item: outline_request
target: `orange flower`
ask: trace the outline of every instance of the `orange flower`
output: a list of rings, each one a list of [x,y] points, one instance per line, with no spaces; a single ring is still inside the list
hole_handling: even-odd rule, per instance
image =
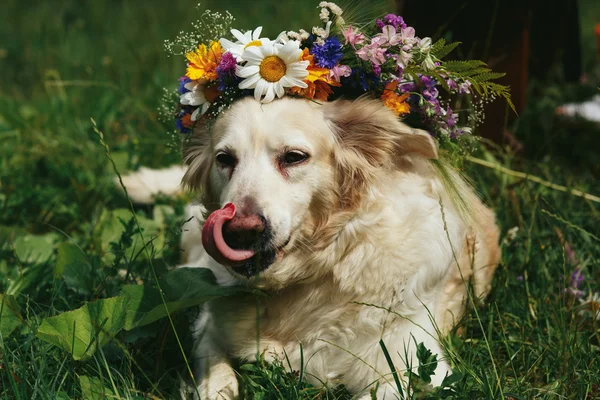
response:
[[[223,50],[219,42],[210,42],[210,48],[203,44],[200,44],[196,50],[186,54],[186,57],[189,61],[186,73],[186,76],[193,80],[205,79],[208,80],[213,80],[217,79],[217,74],[216,70],[221,58]]]
[[[185,114],[181,119],[182,125],[186,128],[193,128],[194,124],[194,121],[191,120],[191,114]]]
[[[330,70],[326,68],[321,68],[315,65],[313,55],[309,54],[309,51],[306,47],[303,51],[301,61],[309,61],[309,65],[307,69],[309,73],[307,77],[304,81],[309,85],[305,88],[293,87],[289,89],[290,93],[299,95],[306,98],[311,99],[315,98],[321,101],[327,101],[329,95],[333,92],[330,86],[342,86],[339,82],[332,81],[329,77]]]
[[[385,85],[384,91],[381,98],[384,104],[394,112],[398,116],[410,113],[410,105],[405,101],[409,97],[409,93],[405,93],[400,96],[396,91],[398,85],[398,81],[392,81]]]

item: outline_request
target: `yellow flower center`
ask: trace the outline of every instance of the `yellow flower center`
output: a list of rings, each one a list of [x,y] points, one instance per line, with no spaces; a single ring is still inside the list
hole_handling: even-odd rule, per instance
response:
[[[264,58],[259,67],[259,72],[261,77],[265,80],[269,82],[277,82],[285,75],[286,71],[286,64],[282,59],[277,56],[272,55]]]
[[[251,41],[245,45],[244,49],[249,48],[247,47],[257,46],[261,46],[262,44],[262,43],[259,39]]]

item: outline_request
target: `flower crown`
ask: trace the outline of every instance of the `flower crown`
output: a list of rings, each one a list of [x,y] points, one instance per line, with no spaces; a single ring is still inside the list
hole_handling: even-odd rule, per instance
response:
[[[274,40],[261,36],[262,27],[244,32],[230,28],[231,38],[224,38],[234,19],[230,14],[211,13],[208,9],[194,26],[195,33],[181,35],[173,42],[166,41],[167,50],[173,54],[178,54],[174,49],[183,47],[187,65],[186,74],[179,79],[179,104],[175,112],[178,130],[182,133],[189,133],[200,119],[214,119],[237,99],[251,95],[264,104],[285,96],[294,96],[321,102],[331,101],[342,97],[351,99],[367,94],[378,98],[397,115],[413,126],[425,129],[443,145],[457,146],[483,119],[483,104],[499,96],[505,98],[512,106],[508,87],[491,82],[505,74],[491,72],[482,61],[442,61],[459,43],[447,44],[443,38],[433,44],[430,37],[419,38],[400,16],[389,14],[368,24],[352,24],[344,20],[342,9],[333,2],[319,2],[321,26],[313,27],[311,31],[284,31]],[[448,95],[445,99],[440,96],[440,88]]]

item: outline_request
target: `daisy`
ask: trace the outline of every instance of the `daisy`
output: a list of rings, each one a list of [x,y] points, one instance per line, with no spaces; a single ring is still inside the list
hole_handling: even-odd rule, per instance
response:
[[[586,299],[579,299],[580,303],[580,308],[579,315],[591,314],[592,317],[600,321],[600,293],[590,293]]]
[[[252,46],[245,49],[242,55],[243,60],[248,62],[243,66],[239,66],[236,72],[237,76],[244,78],[239,85],[239,89],[254,89],[254,96],[258,101],[264,96],[262,103],[270,103],[276,96],[280,98],[284,95],[286,87],[295,87],[306,88],[307,84],[303,80],[307,78],[309,61],[301,60],[303,52],[299,47],[300,43],[296,41],[289,41],[282,45],[264,41],[261,46]]]
[[[262,42],[267,39],[263,38],[259,38],[262,31],[262,27],[258,27],[253,31],[248,31],[244,33],[238,30],[234,29],[231,30],[232,35],[239,41],[235,42],[222,38],[220,40],[221,45],[225,50],[230,52],[236,59],[238,61],[242,61],[242,54],[246,48],[253,46],[261,46]]]
[[[191,121],[195,121],[207,111],[211,104],[211,101],[207,98],[209,93],[205,85],[207,80],[197,80],[188,82],[184,86],[188,91],[180,96],[180,102],[182,105],[197,106],[196,110],[191,115]]]

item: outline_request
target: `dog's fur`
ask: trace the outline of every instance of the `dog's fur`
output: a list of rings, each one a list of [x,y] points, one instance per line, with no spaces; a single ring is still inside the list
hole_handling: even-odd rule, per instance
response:
[[[468,282],[474,284],[473,296],[482,297],[489,293],[492,276],[499,259],[498,232],[492,211],[485,207],[466,184],[460,183],[458,188],[471,213],[462,216],[429,160],[437,157],[436,143],[426,132],[412,129],[402,123],[378,100],[364,99],[317,104],[306,100],[285,98],[265,105],[248,98],[238,101],[210,127],[197,127],[183,157],[188,166],[182,183],[189,188],[202,190],[203,206],[188,206],[189,221],[182,236],[185,266],[211,268],[221,285],[234,285],[247,280],[233,269],[217,264],[201,247],[201,226],[205,216],[232,201],[239,209],[262,214],[271,230],[271,245],[277,256],[259,275],[250,278],[250,283],[269,292],[267,298],[235,297],[207,302],[193,328],[197,337],[193,355],[200,395],[203,399],[236,398],[240,392],[230,359],[252,360],[259,354],[270,360],[287,358],[294,370],[300,370],[301,351],[305,362],[306,378],[314,384],[345,385],[350,391],[369,398],[368,390],[379,381],[378,398],[395,398],[393,379],[378,341],[383,340],[401,377],[408,365],[416,366],[415,343],[421,342],[441,359],[431,383],[439,384],[450,369],[442,351],[439,337],[450,330],[465,311]],[[277,156],[292,148],[311,155],[307,162],[287,167],[277,164]],[[161,188],[145,192],[138,182],[145,179],[131,175],[124,182],[142,200]],[[238,161],[234,168],[219,166],[214,160],[217,153],[224,150],[235,155]],[[173,169],[169,172],[172,183],[183,170]],[[162,184],[167,193],[174,184]]]

